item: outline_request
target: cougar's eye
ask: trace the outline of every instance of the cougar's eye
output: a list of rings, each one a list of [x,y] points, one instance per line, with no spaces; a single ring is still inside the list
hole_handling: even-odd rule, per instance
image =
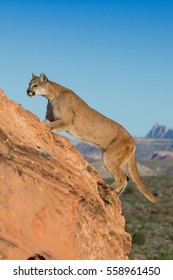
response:
[[[33,84],[33,89],[37,87],[36,83],[34,86]]]

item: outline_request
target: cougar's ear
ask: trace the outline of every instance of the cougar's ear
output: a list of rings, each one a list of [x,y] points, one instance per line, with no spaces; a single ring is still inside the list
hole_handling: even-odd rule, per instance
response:
[[[44,73],[41,73],[40,75],[40,79],[44,82],[46,83],[48,80],[48,79]]]
[[[33,73],[32,72],[32,78],[34,79],[38,77]]]

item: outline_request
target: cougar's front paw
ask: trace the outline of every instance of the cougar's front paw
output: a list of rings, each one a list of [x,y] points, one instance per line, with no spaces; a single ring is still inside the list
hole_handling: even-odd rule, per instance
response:
[[[47,126],[50,122],[48,119],[45,119],[42,123]]]

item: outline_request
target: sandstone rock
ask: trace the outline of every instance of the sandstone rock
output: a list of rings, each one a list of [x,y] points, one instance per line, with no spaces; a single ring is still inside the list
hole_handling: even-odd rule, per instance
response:
[[[128,259],[128,254],[131,248],[131,238],[129,234],[124,231],[125,221],[121,213],[121,204],[119,198],[108,190],[104,182],[94,168],[86,162],[80,154],[66,138],[52,133],[41,123],[37,117],[30,112],[25,110],[18,104],[9,100],[4,93],[0,90],[0,259]]]

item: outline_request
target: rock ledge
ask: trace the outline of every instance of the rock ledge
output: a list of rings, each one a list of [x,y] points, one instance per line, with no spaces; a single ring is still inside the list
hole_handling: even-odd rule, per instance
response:
[[[86,162],[80,154],[65,137],[60,136],[53,134],[41,123],[37,117],[14,102],[9,100],[4,93],[0,89],[0,259],[84,259],[128,259],[128,255],[131,249],[131,236],[125,230],[125,220],[121,213],[121,204],[119,198],[108,190],[104,182],[94,168]]]

